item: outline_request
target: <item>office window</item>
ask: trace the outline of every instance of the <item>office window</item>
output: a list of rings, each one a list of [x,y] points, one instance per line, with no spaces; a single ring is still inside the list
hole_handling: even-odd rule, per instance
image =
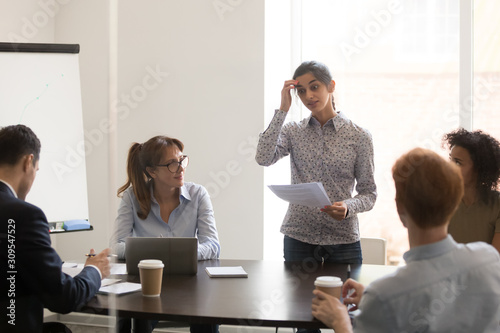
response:
[[[458,50],[458,42],[459,32],[457,28],[459,21],[459,1],[455,0],[425,1],[417,0],[407,0],[401,3],[401,14],[398,14],[399,18],[395,20],[396,32],[396,59],[402,62],[420,62],[424,59],[433,62],[446,62],[456,58]]]
[[[474,72],[473,129],[481,129],[500,140],[500,21],[493,18],[494,13],[500,12],[500,2],[496,1],[480,0],[475,0],[474,5]]]

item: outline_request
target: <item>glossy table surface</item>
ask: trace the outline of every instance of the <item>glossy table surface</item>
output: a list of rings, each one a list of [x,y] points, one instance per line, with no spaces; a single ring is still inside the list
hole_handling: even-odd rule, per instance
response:
[[[140,291],[119,296],[97,295],[79,311],[82,312],[138,318],[187,322],[255,326],[290,327],[317,328],[325,326],[311,315],[311,301],[313,297],[314,281],[317,276],[330,275],[340,277],[344,282],[347,278],[347,264],[320,264],[311,261],[293,262],[248,260],[210,260],[198,262],[198,273],[194,275],[167,275],[163,278],[161,297],[143,297]],[[365,284],[394,271],[397,267],[374,265],[351,265],[351,277]],[[213,266],[242,266],[248,274],[248,278],[210,278],[204,268]],[[121,276],[129,282],[139,282],[139,276]]]

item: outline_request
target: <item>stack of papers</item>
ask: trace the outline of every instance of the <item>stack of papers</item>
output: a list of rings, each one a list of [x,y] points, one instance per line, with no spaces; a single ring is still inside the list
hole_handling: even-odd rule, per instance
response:
[[[291,203],[301,205],[312,207],[318,207],[322,208],[325,206],[331,206],[332,204],[321,182],[316,182],[312,183],[308,183],[288,185],[270,185],[268,186],[272,192],[282,199]]]
[[[99,293],[112,294],[118,295],[123,294],[129,293],[141,290],[141,284],[139,283],[121,282],[123,283],[117,283],[109,285],[103,286],[99,289]]]
[[[141,284],[137,283],[121,282],[122,280],[118,278],[106,278],[101,281],[101,288],[99,289],[99,293],[108,294],[113,294],[117,295],[129,293],[141,290]],[[68,263],[64,262],[62,267],[62,271],[67,274],[73,277],[77,276],[82,270],[85,264],[77,263]],[[115,264],[111,264],[111,274],[126,274],[126,269],[125,264]]]
[[[241,267],[243,266],[228,266],[224,267],[206,267],[205,269],[207,273],[210,277],[248,277],[248,275],[246,271]]]
[[[62,266],[62,271],[67,274],[73,277],[77,275],[82,271],[84,267],[84,263],[76,263],[64,262]],[[126,264],[122,263],[111,263],[110,274],[111,275],[127,275]]]
[[[103,278],[101,282],[101,288],[107,286],[117,283],[121,281],[121,279],[107,278]]]

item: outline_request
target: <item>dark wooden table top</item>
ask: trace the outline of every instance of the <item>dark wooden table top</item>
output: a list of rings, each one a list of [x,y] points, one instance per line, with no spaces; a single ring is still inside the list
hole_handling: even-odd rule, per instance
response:
[[[295,262],[248,260],[209,260],[199,262],[197,275],[167,275],[163,278],[161,297],[143,297],[140,291],[119,296],[97,295],[79,311],[81,312],[149,319],[203,323],[254,326],[317,328],[325,326],[311,315],[311,301],[313,297],[314,281],[317,276],[331,275],[340,277],[344,282],[347,278],[347,264],[319,264],[311,261]],[[351,265],[351,277],[363,283],[368,283],[395,270],[393,266],[365,265]],[[206,266],[242,266],[248,274],[248,278],[210,278],[205,271]],[[139,276],[121,276],[131,282],[139,282]]]

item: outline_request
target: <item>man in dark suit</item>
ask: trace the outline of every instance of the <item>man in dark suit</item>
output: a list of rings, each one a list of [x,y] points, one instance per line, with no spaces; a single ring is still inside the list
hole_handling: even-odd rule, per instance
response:
[[[62,272],[62,261],[51,245],[48,222],[41,209],[24,201],[31,187],[38,169],[40,142],[32,130],[23,125],[13,125],[0,129],[0,286],[0,332],[42,332],[44,307],[54,312],[67,313],[76,310],[94,296],[100,287],[101,279],[109,275],[108,248],[92,258],[88,258],[81,273],[73,278]]]

